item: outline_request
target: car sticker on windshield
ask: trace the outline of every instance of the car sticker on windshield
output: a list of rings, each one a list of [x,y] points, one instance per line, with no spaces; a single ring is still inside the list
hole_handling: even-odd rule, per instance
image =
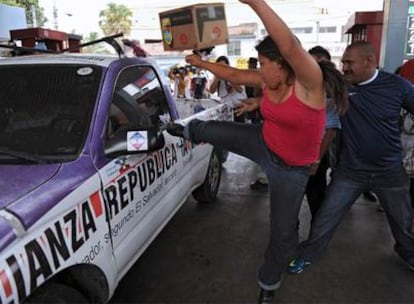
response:
[[[128,132],[127,133],[127,151],[139,151],[148,150],[148,136],[147,131],[130,131]]]
[[[93,70],[91,67],[82,67],[84,68],[80,68],[77,70],[77,74],[80,76],[87,76],[91,74],[92,74]]]

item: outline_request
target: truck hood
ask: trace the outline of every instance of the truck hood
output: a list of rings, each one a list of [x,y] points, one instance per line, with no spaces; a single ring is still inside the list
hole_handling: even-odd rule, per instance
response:
[[[62,164],[49,164],[47,165],[2,165],[0,172],[0,209],[3,209],[16,200],[45,183],[56,174]]]
[[[13,229],[13,223],[7,218],[7,214],[11,214],[20,221],[20,224],[27,230],[60,202],[65,197],[75,189],[88,178],[96,173],[96,169],[91,161],[89,155],[83,155],[73,162],[42,165],[1,165],[0,176],[0,212],[3,212],[0,218],[0,253],[11,242],[17,237]]]

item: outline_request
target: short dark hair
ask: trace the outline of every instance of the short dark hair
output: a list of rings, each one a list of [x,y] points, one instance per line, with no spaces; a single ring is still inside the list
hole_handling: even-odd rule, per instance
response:
[[[254,57],[249,57],[248,62],[250,64],[257,64],[258,63],[258,59]]]
[[[228,57],[227,57],[223,55],[224,56],[219,56],[216,60],[216,62],[224,62],[228,65],[230,65],[230,63]]]
[[[330,61],[331,61],[331,56],[328,50],[325,48],[319,45],[313,47],[307,52],[312,55],[318,58],[319,60],[325,58]]]
[[[367,56],[370,55],[376,57],[376,54],[375,49],[372,43],[369,42],[364,40],[358,40],[351,43],[351,44],[347,46],[345,51],[355,48],[362,50]]]

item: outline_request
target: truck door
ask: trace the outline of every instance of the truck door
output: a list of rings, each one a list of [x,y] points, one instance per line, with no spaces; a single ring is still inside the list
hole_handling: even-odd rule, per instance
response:
[[[146,248],[184,200],[191,188],[191,167],[184,164],[192,150],[183,152],[183,142],[180,138],[171,136],[164,130],[165,146],[156,152],[121,156],[114,159],[99,171],[103,180],[103,189],[110,221],[111,230],[110,236],[114,249],[114,255],[117,261],[119,273],[125,271]],[[124,127],[131,123],[145,128],[154,127],[160,128],[171,120],[169,106],[160,81],[155,72],[151,66],[133,66],[122,70],[118,76],[113,94],[106,131],[108,137],[113,136]]]

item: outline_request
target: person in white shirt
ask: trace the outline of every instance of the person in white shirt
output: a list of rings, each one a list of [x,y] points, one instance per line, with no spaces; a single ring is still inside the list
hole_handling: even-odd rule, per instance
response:
[[[210,86],[210,93],[216,93],[222,102],[228,104],[230,107],[235,108],[240,104],[241,104],[242,100],[246,99],[247,97],[244,86],[235,84],[224,80],[222,80],[215,76]],[[225,56],[221,56],[217,58],[216,63],[227,65],[230,65],[229,59]],[[244,115],[234,116],[234,121],[239,122],[244,122],[245,120]]]

